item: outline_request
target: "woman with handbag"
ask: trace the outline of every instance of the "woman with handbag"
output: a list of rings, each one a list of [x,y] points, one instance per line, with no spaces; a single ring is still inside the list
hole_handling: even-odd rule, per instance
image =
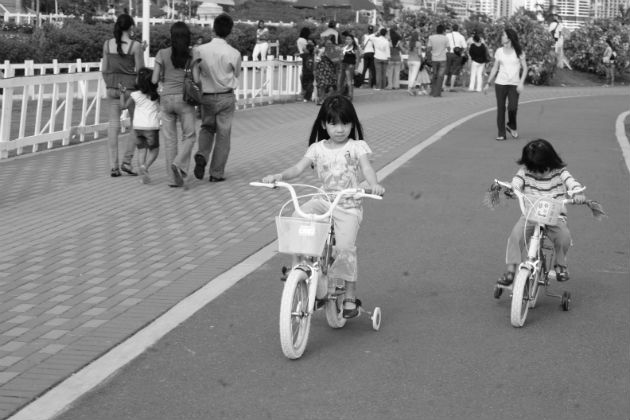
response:
[[[160,135],[165,158],[169,187],[184,187],[184,180],[187,176],[190,163],[192,150],[196,142],[195,121],[195,108],[184,100],[184,80],[186,73],[186,68],[189,64],[191,59],[191,34],[187,25],[183,22],[177,22],[172,25],[170,30],[171,40],[171,47],[159,50],[156,55],[152,81],[160,84],[160,114],[161,124]],[[177,121],[181,122],[183,139],[180,146],[177,136]]]

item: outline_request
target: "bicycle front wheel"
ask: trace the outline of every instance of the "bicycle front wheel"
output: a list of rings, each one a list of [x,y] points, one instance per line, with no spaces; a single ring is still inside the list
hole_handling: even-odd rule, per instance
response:
[[[310,330],[311,318],[308,299],[309,295],[307,280],[307,275],[304,271],[297,269],[293,269],[290,273],[285,283],[281,300],[279,319],[279,328],[282,351],[287,358],[296,359],[302,356],[307,344]]]
[[[529,285],[530,271],[525,268],[521,268],[515,278],[512,292],[511,313],[511,324],[515,327],[521,327],[524,325],[527,315],[529,307],[528,303],[529,299]]]

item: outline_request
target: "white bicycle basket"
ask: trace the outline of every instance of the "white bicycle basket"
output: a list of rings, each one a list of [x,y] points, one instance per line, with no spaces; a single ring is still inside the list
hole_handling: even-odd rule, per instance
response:
[[[546,197],[527,195],[522,199],[522,210],[528,221],[551,226],[554,226],[558,224],[560,220],[560,215],[563,208],[563,204],[561,200],[554,199],[550,197]]]
[[[276,216],[276,223],[278,238],[278,251],[282,253],[299,254],[310,256],[320,256],[323,251],[330,225],[328,221],[316,221],[293,217]]]

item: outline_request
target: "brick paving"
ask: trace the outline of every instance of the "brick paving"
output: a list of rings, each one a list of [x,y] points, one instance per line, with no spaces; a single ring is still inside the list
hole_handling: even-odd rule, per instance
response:
[[[216,184],[194,180],[187,191],[167,187],[163,158],[159,157],[152,171],[153,185],[141,185],[136,177],[109,178],[105,140],[0,161],[0,210],[2,215],[0,253],[0,418],[5,418],[142,328],[182,299],[275,239],[272,217],[278,208],[280,197],[248,186],[248,182],[281,170],[301,156],[306,148],[306,139],[318,109],[312,104],[288,103],[238,111],[235,116],[232,150],[224,183]],[[409,97],[405,91],[376,91],[357,89],[354,100],[375,158],[374,167],[378,170],[443,127],[474,112],[494,107],[494,96],[469,93],[447,93],[443,98]],[[521,101],[571,96],[597,97],[603,95],[629,95],[629,89],[581,88],[530,88],[523,94]],[[489,127],[488,138],[494,138],[495,126]]]

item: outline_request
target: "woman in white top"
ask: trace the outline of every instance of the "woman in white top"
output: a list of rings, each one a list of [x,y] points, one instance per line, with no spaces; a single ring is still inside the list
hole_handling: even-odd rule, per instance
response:
[[[265,27],[265,23],[264,20],[259,20],[256,32],[256,44],[253,51],[252,55],[253,61],[263,61],[267,59],[267,52],[269,48],[269,29]]]
[[[495,81],[495,90],[497,102],[497,119],[498,135],[496,140],[501,141],[506,140],[506,129],[513,138],[518,138],[517,125],[516,120],[519,94],[524,90],[524,82],[527,75],[527,66],[525,56],[519,43],[517,34],[512,28],[506,28],[502,34],[501,41],[502,47],[498,48],[495,54],[495,60],[486,85],[484,88],[484,94],[494,79]],[[505,123],[506,100],[507,100],[508,122]]]

